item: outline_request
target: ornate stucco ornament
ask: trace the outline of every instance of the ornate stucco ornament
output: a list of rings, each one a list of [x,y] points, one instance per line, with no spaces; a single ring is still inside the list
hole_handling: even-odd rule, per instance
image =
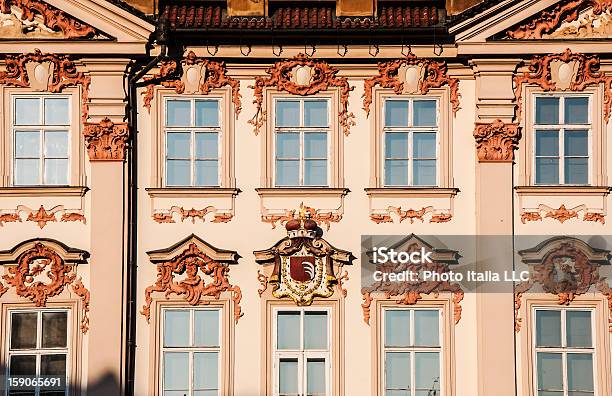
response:
[[[127,123],[121,122],[115,123],[108,118],[104,118],[99,123],[85,123],[83,131],[90,161],[123,161],[125,158],[125,150],[127,141],[129,137],[129,132]]]
[[[490,123],[476,123],[475,129],[473,134],[476,142],[476,149],[479,162],[512,162],[514,158],[514,150],[518,149],[518,144],[521,137],[520,129],[517,124],[507,124],[498,119]]]
[[[334,286],[341,284],[341,279],[347,279],[346,274],[338,277],[343,265],[351,264],[354,258],[351,253],[334,247],[321,237],[322,231],[314,220],[310,219],[310,212],[302,208],[298,217],[287,221],[285,225],[288,236],[278,242],[272,247],[268,249],[254,252],[258,264],[273,264],[272,274],[268,277],[260,272],[257,277],[263,287],[258,294],[262,295],[268,285],[272,285],[272,296],[279,299],[288,298],[292,300],[299,306],[310,306],[316,297],[329,298],[334,294]],[[341,294],[346,295],[343,289]]]
[[[342,213],[336,213],[332,211],[316,209],[301,203],[300,206],[300,210],[308,213],[311,219],[315,221],[320,226],[324,224],[328,232],[332,223],[338,223],[342,218]],[[296,209],[287,209],[284,214],[275,215],[275,214],[261,216],[261,220],[262,222],[271,224],[272,228],[276,228],[277,222],[283,225],[287,222],[295,218],[296,213]]]

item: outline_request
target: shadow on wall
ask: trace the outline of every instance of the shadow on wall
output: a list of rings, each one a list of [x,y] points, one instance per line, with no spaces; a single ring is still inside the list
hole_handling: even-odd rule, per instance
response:
[[[89,396],[121,396],[120,385],[117,377],[111,373],[109,371],[103,375],[96,381],[92,383],[87,386],[87,391],[83,393]]]

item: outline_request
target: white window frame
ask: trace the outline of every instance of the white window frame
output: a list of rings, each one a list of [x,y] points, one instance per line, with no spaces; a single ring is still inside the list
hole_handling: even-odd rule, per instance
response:
[[[273,187],[286,188],[296,187],[305,188],[328,187],[331,185],[332,171],[332,164],[330,156],[333,128],[331,122],[332,118],[331,109],[331,97],[321,97],[299,98],[280,96],[282,97],[274,97],[273,102],[274,113],[273,114],[273,161],[272,165]],[[299,163],[299,184],[295,185],[279,185],[276,175],[276,165],[278,160],[277,156],[276,143],[277,133],[299,133],[300,158],[283,158],[283,160],[297,160]],[[326,184],[322,185],[304,185],[304,178],[305,159],[304,152],[304,133],[321,133],[326,133],[326,152],[327,158],[307,158],[310,160],[325,160],[327,164]],[[327,119],[328,123],[326,127],[308,127],[304,126],[304,101],[325,101],[327,105]],[[292,101],[300,103],[300,113],[299,126],[295,127],[276,127],[277,105],[278,101]]]
[[[72,178],[72,137],[74,132],[73,117],[73,96],[69,94],[49,93],[44,94],[22,93],[12,93],[10,96],[11,103],[10,118],[11,165],[10,185],[22,187],[33,186],[66,186],[71,184]],[[39,133],[40,156],[36,158],[40,161],[38,177],[39,182],[35,184],[17,184],[15,179],[16,171],[16,131],[30,131]],[[68,136],[67,139],[68,144],[67,151],[67,165],[66,184],[54,184],[46,183],[44,172],[46,159],[55,159],[56,157],[45,158],[44,147],[45,131],[67,131]],[[44,98],[67,99],[68,103],[68,125],[46,125],[44,118]],[[39,110],[40,121],[40,125],[16,125],[16,99],[37,99],[41,100],[41,105]]]
[[[223,151],[221,147],[225,138],[224,135],[224,120],[222,112],[223,98],[219,96],[164,96],[162,125],[163,131],[163,145],[164,149],[162,170],[163,168],[163,186],[173,188],[187,187],[192,188],[208,188],[221,187],[223,180],[224,159],[222,153]],[[190,157],[182,160],[190,160],[190,183],[186,185],[168,184],[167,164],[168,162],[168,132],[175,132],[190,133]],[[217,133],[217,183],[214,185],[195,185],[195,137],[196,133]],[[195,101],[217,101],[219,127],[195,127]],[[167,121],[168,101],[182,101],[189,102],[191,107],[190,122],[190,126],[168,126]]]
[[[441,119],[440,96],[383,96],[382,119],[381,157],[382,161],[381,168],[382,179],[381,180],[383,187],[436,187],[440,186],[441,169],[440,168],[440,149]],[[415,133],[436,133],[436,156],[435,160],[436,164],[436,180],[435,185],[414,185],[413,164],[413,137]],[[392,158],[398,160],[408,160],[408,183],[404,185],[402,184],[386,184],[386,163],[388,158],[386,156],[386,133],[408,133],[408,158]],[[413,126],[413,117],[414,101],[436,101],[436,127],[417,127]],[[409,101],[408,110],[408,127],[386,127],[386,105],[388,101]],[[431,160],[435,158],[418,158]]]
[[[444,354],[445,348],[444,341],[445,337],[444,334],[443,309],[439,307],[412,307],[408,308],[402,307],[382,307],[381,333],[381,341],[380,339],[381,351],[380,359],[382,369],[380,374],[382,386],[382,395],[386,394],[386,352],[397,352],[410,353],[410,396],[416,395],[415,353],[422,352],[435,352],[439,353],[439,371],[440,375],[439,382],[439,396],[444,396],[445,383],[444,368]],[[386,330],[386,311],[409,311],[410,315],[409,330],[411,347],[387,347],[385,338]],[[414,346],[415,341],[414,320],[414,313],[419,310],[430,311],[438,311],[438,325],[439,347]]]
[[[533,141],[531,157],[532,165],[532,185],[537,186],[561,185],[564,186],[585,186],[592,185],[593,181],[593,103],[594,99],[593,94],[586,93],[574,94],[544,94],[540,92],[533,94],[533,106],[531,118],[531,134]],[[565,161],[564,139],[566,129],[571,130],[587,130],[588,159],[587,164],[588,173],[587,184],[575,184],[565,183]],[[559,161],[559,184],[552,184],[536,183],[537,175],[536,158],[537,142],[536,135],[538,130],[555,130],[559,132],[559,153],[558,157]],[[559,125],[538,125],[536,122],[536,103],[538,98],[559,98]],[[565,124],[565,98],[588,98],[588,124]],[[538,158],[548,158],[543,155]],[[557,157],[547,157],[551,159]]]
[[[562,354],[563,388],[563,396],[568,396],[569,392],[568,386],[567,365],[567,355],[570,353],[588,353],[592,354],[593,371],[593,382],[594,396],[599,396],[598,388],[598,371],[597,340],[595,316],[597,311],[593,308],[585,307],[565,307],[535,306],[532,309],[532,320],[533,326],[532,349],[533,353],[532,357],[534,394],[538,396],[538,375],[537,352]],[[567,342],[566,315],[568,311],[589,311],[591,314],[591,332],[592,348],[587,348],[567,347],[566,342]],[[537,347],[537,330],[536,311],[561,311],[561,347]]]
[[[160,350],[161,348],[159,367],[160,367],[159,394],[164,396],[165,362],[165,352],[185,353],[189,353],[189,388],[187,396],[193,395],[194,389],[194,373],[193,368],[194,354],[204,352],[216,352],[218,355],[217,370],[218,376],[217,380],[218,392],[220,396],[223,389],[222,377],[223,379],[222,353],[223,347],[223,309],[220,307],[183,307],[179,306],[171,307],[170,306],[161,308]],[[218,311],[219,339],[219,347],[190,346],[186,347],[164,347],[165,331],[165,311],[188,311],[190,316],[189,342],[192,346],[194,342],[195,311]]]
[[[298,395],[302,396],[306,395],[307,385],[307,360],[310,358],[321,359],[325,359],[326,363],[326,395],[332,395],[333,373],[332,350],[332,309],[328,307],[302,307],[289,306],[285,307],[274,307],[272,319],[273,321],[272,329],[273,361],[272,371],[274,388],[273,389],[273,396],[279,396],[279,377],[280,359],[298,359]],[[306,312],[326,312],[327,316],[327,350],[306,350],[303,348],[304,340],[304,317]],[[279,312],[300,312],[300,350],[280,350],[277,348],[278,336],[277,322]]]
[[[8,336],[6,342],[7,357],[6,366],[6,375],[8,378],[10,371],[10,365],[11,357],[17,355],[36,355],[36,375],[40,375],[41,363],[41,356],[45,355],[66,354],[66,371],[65,394],[68,395],[70,387],[71,359],[71,348],[70,348],[72,336],[71,318],[71,310],[66,308],[45,308],[41,309],[8,309],[8,325],[7,332]],[[12,321],[14,313],[37,313],[37,330],[36,349],[12,350],[11,345]],[[42,313],[52,313],[54,312],[65,312],[67,316],[66,347],[62,348],[42,348]],[[36,396],[40,395],[40,388],[34,391]]]

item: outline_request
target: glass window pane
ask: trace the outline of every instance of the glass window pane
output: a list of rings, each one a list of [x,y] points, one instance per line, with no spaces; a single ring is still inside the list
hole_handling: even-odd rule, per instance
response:
[[[393,158],[404,159],[408,158],[408,133],[389,132],[385,134],[385,158]]]
[[[410,353],[388,352],[385,355],[385,389],[406,390],[410,388]]]
[[[276,154],[277,158],[298,159],[300,156],[300,138],[299,133],[276,133]]]
[[[41,102],[40,98],[15,98],[15,125],[41,125],[40,112],[40,108]]]
[[[394,310],[385,310],[385,346],[390,347],[404,347],[410,345],[410,310]]]
[[[413,154],[414,158],[436,158],[436,133],[414,133],[413,138]]]
[[[189,387],[189,354],[185,352],[164,352],[164,390],[181,390],[188,391]]]
[[[46,125],[69,125],[70,123],[69,102],[68,98],[45,98],[44,116]]]
[[[439,353],[434,352],[415,353],[415,387],[418,389],[435,391],[440,389],[440,368]]]
[[[440,346],[439,329],[439,312],[436,310],[414,310],[414,319],[415,345],[420,346]]]
[[[538,346],[561,347],[561,311],[545,310],[536,310],[536,345]]]
[[[194,396],[217,396],[219,395],[218,390],[209,390],[205,391],[194,391]],[[182,393],[178,392],[181,393],[176,395],[178,396],[184,396],[184,393]]]
[[[436,160],[413,160],[413,184],[416,186],[436,186]]]
[[[298,101],[278,100],[276,103],[276,127],[292,127],[299,126],[300,122],[300,102]]]
[[[537,97],[536,100],[536,124],[543,125],[554,125],[559,124],[559,98],[547,97]]]
[[[278,312],[277,319],[277,349],[300,349],[300,312]]]
[[[385,185],[390,186],[403,186],[408,185],[408,160],[385,160]]]
[[[538,130],[536,133],[536,149],[535,147],[536,156],[559,156],[559,132],[555,130],[556,131],[549,131]]]
[[[565,184],[588,184],[588,158],[566,158],[564,162],[565,164]]]
[[[307,359],[307,395],[326,395],[326,386],[325,359]]]
[[[536,184],[559,184],[559,158],[536,158]]]
[[[191,134],[187,132],[167,132],[167,152],[166,154],[168,158],[174,158],[181,159],[190,158],[191,154]]]
[[[29,185],[40,184],[40,160],[36,159],[15,159],[14,180],[15,185]]]
[[[56,185],[68,185],[68,159],[46,159],[44,163],[44,170],[45,174],[44,176],[45,184]]]
[[[541,390],[563,390],[562,358],[562,355],[557,353],[545,353],[537,352],[537,367],[538,389]]]
[[[166,160],[167,183],[166,184],[170,186],[184,186],[192,184],[190,180],[191,175],[190,162],[189,160]]]
[[[36,375],[36,355],[13,355],[10,359],[10,375]]]
[[[219,174],[218,165],[218,161],[214,160],[208,160],[204,161],[195,161],[195,186],[218,186],[219,184],[218,178]]]
[[[304,166],[304,185],[309,186],[323,186],[327,185],[327,160],[306,160]]]
[[[588,131],[584,130],[566,130],[564,138],[564,151],[566,156],[588,156]]]
[[[589,99],[585,97],[566,97],[564,101],[565,103],[565,124],[584,124],[588,123],[588,107]]]
[[[42,312],[42,348],[62,348],[67,346],[67,312]]]
[[[193,385],[195,389],[206,390],[214,390],[218,389],[218,378],[219,374],[218,367],[218,352],[207,352],[205,353],[195,353],[193,365],[194,373],[194,383]]]
[[[194,341],[196,346],[206,346],[208,347],[219,346],[219,310],[196,310],[194,313],[195,328]]]
[[[40,158],[40,133],[37,131],[15,131],[15,153],[16,157]]]
[[[568,389],[576,391],[594,391],[593,366],[593,357],[591,354],[573,353],[568,353],[567,358]]]
[[[408,126],[408,117],[409,101],[399,100],[385,100],[385,126],[391,127],[402,126]]]
[[[295,186],[299,185],[299,160],[276,160],[276,186]]]
[[[219,111],[218,107],[219,103],[217,100],[195,100],[195,126],[214,127],[219,127]]]
[[[218,133],[195,133],[195,155],[197,159],[217,159],[219,150],[218,143]]]
[[[45,131],[45,137],[44,141],[45,145],[45,157],[55,157],[68,158],[68,131]]]
[[[304,158],[327,158],[327,133],[304,133]]]
[[[41,375],[53,375],[66,376],[66,354],[54,354],[52,355],[45,355],[41,356]]]
[[[413,118],[414,116],[413,125],[416,126],[437,126],[437,101],[433,100],[417,100],[413,102]]]
[[[564,392],[562,391],[539,391],[538,394],[538,396],[564,396]],[[594,396],[592,395],[587,395],[590,396]]]
[[[189,311],[183,310],[166,310],[164,313],[164,346],[167,347],[189,346],[190,316]]]
[[[11,340],[10,344],[11,349],[31,349],[36,348],[37,326],[37,313],[12,313],[11,318]]]
[[[591,311],[576,311],[570,310],[566,312],[566,323],[567,345],[569,347],[576,347],[580,348],[585,347],[592,347],[591,315]]]
[[[305,312],[304,319],[304,349],[327,349],[327,312]]]
[[[186,100],[167,100],[166,125],[169,126],[191,126],[191,102]]]
[[[280,359],[279,364],[279,393],[282,395],[297,395],[298,391],[298,363],[297,359]]]
[[[320,100],[310,101],[304,101],[304,126],[311,127],[328,127],[328,102],[325,100]]]

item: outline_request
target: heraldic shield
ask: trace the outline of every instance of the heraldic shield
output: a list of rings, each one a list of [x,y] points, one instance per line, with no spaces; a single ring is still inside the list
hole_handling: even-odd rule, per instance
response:
[[[335,248],[322,238],[322,231],[315,221],[311,219],[309,213],[302,210],[298,218],[291,219],[285,224],[288,236],[275,244],[272,248],[254,252],[257,263],[274,267],[266,282],[272,286],[272,295],[277,298],[291,298],[298,306],[306,306],[311,305],[315,297],[326,298],[331,297],[334,292],[334,286],[338,284],[337,273],[343,265],[351,264],[354,257],[351,253]]]

